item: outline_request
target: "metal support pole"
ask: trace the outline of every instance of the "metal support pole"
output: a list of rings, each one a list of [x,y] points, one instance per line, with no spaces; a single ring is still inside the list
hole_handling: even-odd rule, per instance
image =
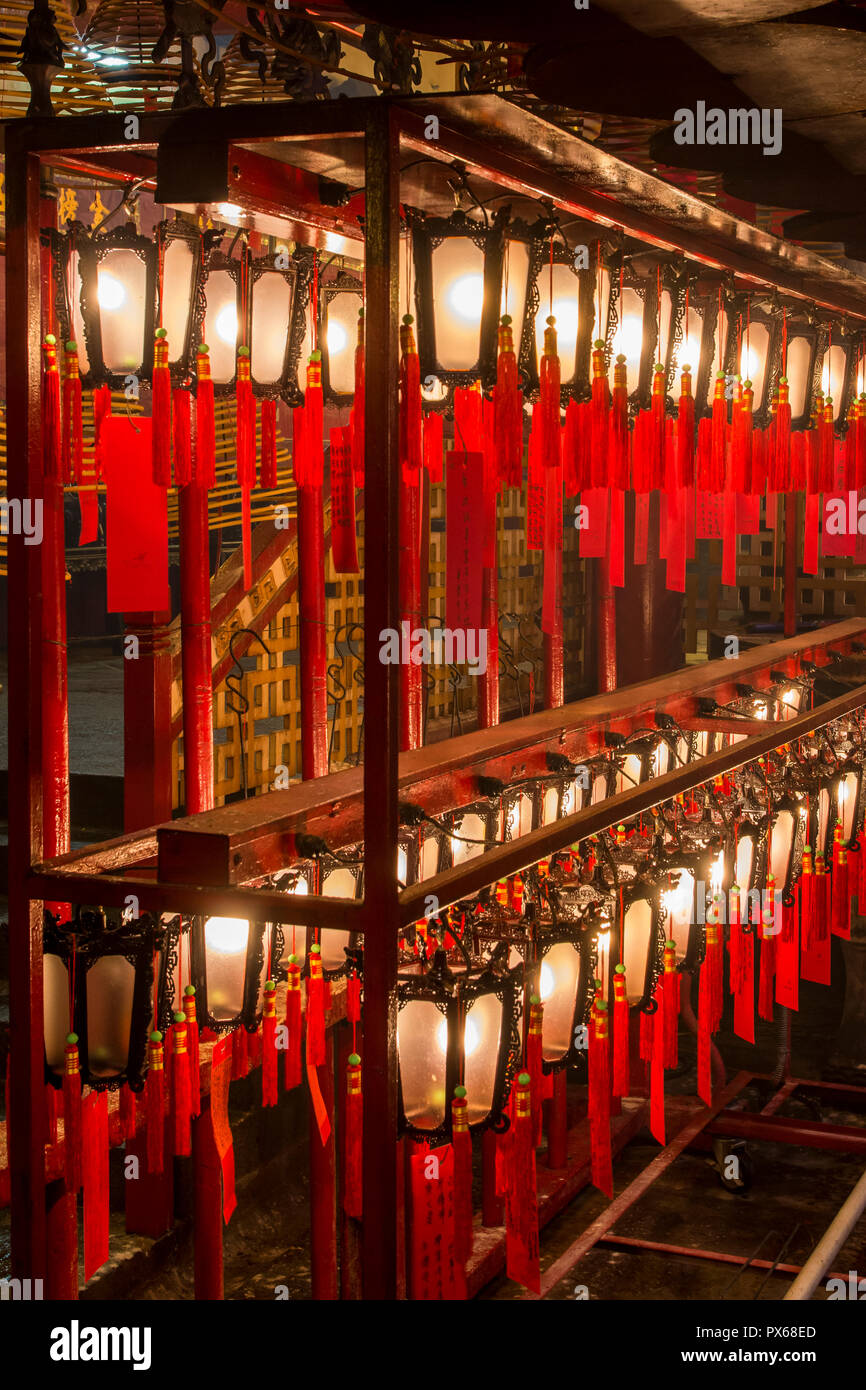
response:
[[[364,762],[365,896],[364,902],[365,962],[363,1192],[363,1293],[366,1300],[394,1300],[397,1295],[397,1088],[396,1003],[398,896],[396,865],[398,821],[399,667],[369,659],[365,673],[366,745]],[[366,367],[365,648],[368,653],[378,652],[380,630],[397,627],[399,608],[399,489],[397,367],[398,357],[399,143],[396,114],[389,100],[381,99],[366,126]]]
[[[297,489],[299,635],[302,777],[307,779],[328,775],[327,666],[323,495],[322,488],[304,486]]]
[[[39,860],[43,846],[43,652],[43,582],[41,549],[10,525],[8,543],[9,630],[8,651],[10,679],[8,716],[10,730],[8,787],[9,849],[10,1091],[7,1121],[12,1209],[12,1278],[46,1278],[44,1043],[43,1039],[42,902],[27,899],[27,880],[31,864]],[[7,430],[8,496],[36,512],[43,509],[40,335],[41,274],[39,229],[40,167],[39,157],[18,151],[16,136],[8,134],[6,150],[6,246],[9,266],[15,267],[7,282],[7,361],[14,364],[7,381]]]
[[[784,1296],[784,1301],[808,1301],[821,1279],[826,1273],[835,1257],[856,1226],[866,1208],[866,1171],[864,1171],[856,1185],[818,1242],[813,1252]]]
[[[184,778],[186,814],[192,814],[213,808],[213,715],[211,625],[207,491],[194,481],[179,489],[179,524],[180,544]]]
[[[336,1159],[335,1131],[333,1030],[327,1034],[325,1063],[317,1069],[323,1101],[332,1129],[326,1143],[322,1143],[313,1106],[309,1105],[309,1152],[310,1164],[311,1270],[312,1298],[316,1301],[336,1301],[339,1297],[337,1274]]]

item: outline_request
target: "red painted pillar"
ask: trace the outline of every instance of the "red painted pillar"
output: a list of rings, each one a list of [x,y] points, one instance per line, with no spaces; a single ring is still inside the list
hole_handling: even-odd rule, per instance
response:
[[[211,619],[207,490],[192,481],[179,490],[183,712],[183,735],[185,808],[187,815],[213,808],[213,717]]]
[[[327,775],[328,767],[326,608],[325,593],[323,495],[321,487],[301,486],[297,491],[299,634],[302,776],[306,779]]]
[[[499,633],[498,586],[498,569],[496,565],[484,568],[482,575],[482,625],[487,634],[487,663],[485,672],[478,677],[479,685],[478,721],[480,729],[496,726],[500,721],[499,698],[499,674],[498,637]]]

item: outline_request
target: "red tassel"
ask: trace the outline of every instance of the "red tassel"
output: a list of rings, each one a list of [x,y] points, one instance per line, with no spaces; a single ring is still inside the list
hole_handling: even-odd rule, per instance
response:
[[[653,1045],[650,1072],[650,1130],[653,1136],[663,1147],[666,1143],[664,1089],[665,1015],[666,1004],[664,986],[660,980],[655,992],[656,1012],[652,1015],[653,1027]]]
[[[59,1110],[61,1103],[61,1093],[57,1091],[53,1085],[45,1083],[44,1091],[46,1114],[46,1132],[48,1136],[47,1142],[51,1147],[58,1143],[58,1124]]]
[[[276,984],[272,981],[267,981],[264,986],[262,1029],[262,1102],[264,1107],[275,1107],[278,1102],[278,1056],[276,1046]]]
[[[360,1054],[353,1052],[347,1061],[347,1092],[346,1099],[343,1204],[346,1214],[359,1221],[363,1215],[362,1192],[362,1152],[363,1118],[362,1067]]]
[[[540,1293],[540,1275],[535,1150],[533,1142],[533,1130],[530,1075],[523,1071],[517,1077],[511,1106],[511,1124],[505,1148],[506,1171],[505,1206],[506,1241],[506,1271],[509,1277],[534,1292]]]
[[[625,967],[619,963],[614,970],[614,998],[613,1021],[614,1026],[613,1045],[613,1095],[619,1097],[630,1095],[629,1020],[629,1007],[626,990]]]
[[[533,1142],[536,1147],[540,1144],[542,1132],[542,1096],[543,1084],[542,1047],[543,1025],[543,1007],[538,996],[532,995],[530,1001],[526,1047],[526,1068],[530,1075],[531,1085],[533,1129]]]
[[[598,338],[594,343],[592,355],[592,369],[590,427],[591,432],[590,453],[590,469],[591,487],[608,486],[611,480],[608,476],[608,446],[610,395],[605,360],[604,341]],[[558,416],[559,398],[557,394],[557,422]]]
[[[359,311],[357,337],[354,366],[354,401],[351,424],[352,432],[352,469],[355,487],[364,487],[365,460],[365,319],[363,306]]]
[[[301,972],[297,959],[292,956],[287,971],[286,1013],[285,1018],[286,1037],[285,1088],[290,1090],[299,1085],[302,1079],[302,1021],[300,980]]]
[[[819,853],[815,857],[815,870],[812,876],[811,894],[806,890],[801,898],[803,917],[803,939],[801,959],[801,976],[814,983],[830,985],[830,885],[829,876],[825,871],[823,855]],[[811,899],[811,911],[807,917],[809,896]],[[806,857],[804,852],[804,866]]]
[[[664,1065],[666,1069],[676,1068],[678,1064],[678,1021],[680,1001],[680,976],[677,970],[676,947],[674,941],[667,941],[664,950]]]
[[[112,415],[112,400],[111,391],[107,384],[93,389],[94,440],[94,454],[97,476],[100,476],[100,440],[103,422]]]
[[[64,1140],[64,1166],[66,1187],[69,1192],[77,1192],[81,1184],[81,1141],[82,1137],[81,1098],[81,1084],[77,1034],[69,1033],[66,1038],[63,1084]]]
[[[250,1068],[249,1045],[250,1039],[245,1027],[239,1026],[234,1029],[231,1034],[232,1046],[232,1080],[244,1079],[248,1075]]]
[[[168,356],[169,350],[165,328],[156,329],[152,386],[152,474],[154,484],[167,487],[171,483],[172,401],[171,381]]]
[[[360,1023],[361,1017],[361,980],[357,974],[353,974],[347,981],[347,1021],[354,1024]]]
[[[731,986],[734,997],[734,1032],[745,1040],[754,1043],[754,958],[753,935],[741,925],[739,888],[734,884],[730,894],[730,970]]]
[[[472,1167],[472,1143],[467,1114],[466,1087],[457,1086],[452,1103],[452,1143],[455,1165],[454,1214],[455,1258],[463,1266],[472,1254],[473,1242]]]
[[[539,383],[539,406],[541,435],[539,456],[544,467],[558,467],[561,462],[561,378],[560,363],[557,351],[557,339],[554,316],[549,316],[544,334],[544,349],[540,364]],[[606,452],[607,419],[605,414],[603,447]]]
[[[278,486],[277,465],[276,402],[271,399],[263,399],[261,405],[261,445],[260,484],[263,489],[272,490]]]
[[[734,406],[731,433],[731,465],[732,473],[730,485],[735,492],[744,493],[750,491],[752,470],[751,463],[753,426],[752,421],[753,394],[750,382],[745,382],[740,399]]]
[[[192,474],[191,451],[191,418],[190,395],[187,390],[177,389],[173,393],[173,434],[174,480],[177,487],[183,486],[190,482]]]
[[[400,390],[400,461],[404,478],[408,475],[414,479],[423,462],[423,419],[420,380],[420,364],[413,329],[413,316],[406,314],[400,329],[401,354],[399,380]]]
[[[165,1079],[164,1074],[164,1055],[162,1033],[155,1029],[150,1035],[148,1046],[148,1069],[146,1083],[146,1148],[148,1172],[154,1174],[163,1173],[164,1147]]]
[[[650,488],[663,489],[665,485],[664,470],[666,429],[665,414],[665,365],[657,363],[654,368],[652,387],[650,414],[649,462],[650,474]]]
[[[252,489],[256,483],[256,405],[252,390],[250,370],[250,349],[241,345],[237,350],[236,395],[236,475],[240,489]]]
[[[827,396],[824,404],[823,415],[819,423],[820,453],[820,468],[821,488],[822,492],[832,492],[835,483],[834,472],[834,443],[833,404],[831,396]]]
[[[82,1103],[82,1163],[83,1197],[84,1276],[86,1281],[109,1259],[109,1150],[108,1093],[90,1091]]]
[[[610,474],[611,487],[627,490],[629,486],[629,444],[627,366],[625,355],[619,353],[614,364],[614,382],[611,400],[608,447],[608,458]]]
[[[866,393],[861,393],[858,402],[857,410],[856,433],[857,438],[856,451],[856,485],[858,490],[866,485]]]
[[[700,967],[699,984],[698,1031],[697,1044],[698,1063],[697,1072],[697,1089],[699,1097],[708,1105],[712,1105],[711,1033],[711,1001],[710,968],[709,963],[706,959]]]
[[[494,441],[497,478],[502,486],[513,486],[515,476],[521,472],[523,441],[523,415],[517,361],[514,349],[510,315],[502,315],[498,335],[497,380],[493,393],[494,407]]]
[[[45,477],[60,481],[62,476],[61,389],[56,340],[54,334],[47,334],[43,344],[42,421],[43,470]]]
[[[310,947],[309,968],[306,997],[307,1055],[308,1064],[315,1067],[323,1064],[326,1058],[325,1013],[322,968],[320,946],[315,944]]]
[[[653,1036],[653,1023],[652,1016],[645,1010],[641,1010],[639,1021],[639,1056],[642,1061],[649,1063],[652,1058]]]
[[[681,376],[680,395],[678,409],[676,442],[677,448],[677,472],[676,481],[678,487],[692,487],[695,481],[695,404],[692,394],[692,379],[690,370],[684,367]]]
[[[832,881],[831,912],[831,933],[843,939],[850,940],[851,934],[851,895],[849,883],[849,872],[846,846],[842,841],[842,827],[837,825],[834,834],[834,857]]]
[[[856,426],[858,410],[858,403],[853,399],[847,411],[844,450],[844,487],[849,490],[857,490],[857,435]]]
[[[589,1067],[589,1110],[593,1185],[613,1199],[613,1185],[610,1128],[610,1065],[607,1004],[598,1000],[593,1006],[593,1016],[591,1025],[588,1063]]]
[[[207,489],[214,487],[216,482],[215,459],[215,432],[214,389],[207,346],[203,344],[199,347],[197,355],[197,383],[194,473],[195,481]]]
[[[188,1030],[185,1012],[179,1011],[173,1015],[173,1047],[171,1081],[171,1110],[173,1141],[174,1156],[187,1156],[191,1154],[191,1091],[190,1058],[188,1047]]]
[[[758,1013],[760,1018],[772,1022],[774,1010],[773,1004],[774,994],[775,960],[775,937],[766,933],[766,923],[761,930]]]
[[[710,440],[710,477],[708,490],[719,492],[724,491],[728,420],[727,401],[725,396],[726,380],[724,373],[719,373],[716,378],[712,408]]]
[[[193,1116],[198,1116],[201,1112],[200,1093],[200,1044],[199,1029],[196,1016],[195,986],[189,985],[184,988],[183,1006],[187,1027],[187,1044],[190,1062],[190,1111]]]
[[[709,1015],[711,1032],[715,1033],[720,1027],[723,1010],[723,989],[724,967],[723,945],[720,936],[720,929],[717,919],[706,921],[706,949],[705,964],[708,968],[709,1004]],[[716,911],[715,905],[709,911]]]
[[[443,436],[444,432],[444,423],[443,418],[440,414],[433,412],[424,417],[423,432],[424,464],[431,484],[443,482],[444,452]]]
[[[136,1093],[132,1091],[127,1084],[121,1087],[119,1105],[121,1128],[121,1136],[124,1141],[134,1140],[137,1126],[137,1100]]]
[[[64,484],[82,482],[83,453],[82,392],[77,347],[76,343],[71,340],[65,344],[62,395],[62,471]]]
[[[294,410],[294,424],[293,473],[296,487],[323,487],[324,469],[323,423],[324,419],[321,379],[321,353],[316,350],[311,353],[307,369],[307,383],[303,408]]]

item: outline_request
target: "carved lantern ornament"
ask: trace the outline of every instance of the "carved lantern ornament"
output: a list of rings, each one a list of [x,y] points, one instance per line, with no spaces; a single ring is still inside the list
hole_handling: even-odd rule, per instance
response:
[[[518,992],[512,975],[487,963],[463,962],[452,967],[444,949],[438,948],[429,962],[403,966],[398,975],[397,1043],[399,1066],[399,1112],[401,1128],[417,1138],[448,1140],[451,1134],[451,1102],[456,1088],[465,1087],[466,1116],[470,1129],[501,1127],[504,1105],[518,1058]]]

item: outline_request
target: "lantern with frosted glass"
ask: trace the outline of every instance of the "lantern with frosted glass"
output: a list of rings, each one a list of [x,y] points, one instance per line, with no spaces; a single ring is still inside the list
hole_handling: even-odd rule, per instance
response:
[[[470,1129],[499,1126],[510,1081],[519,1057],[517,987],[511,975],[482,965],[452,970],[442,949],[436,951],[429,965],[415,964],[401,969],[398,979],[397,1045],[399,1069],[399,1114],[401,1128],[417,1138],[449,1140],[451,1132],[451,1103],[456,1086],[465,1086]]]
[[[787,345],[785,357],[785,373],[788,383],[788,401],[791,408],[791,428],[800,429],[808,427],[817,379],[820,375],[822,330],[813,322],[792,318],[789,312],[786,325]]]
[[[728,364],[730,333],[730,300],[728,290],[717,280],[709,280],[689,274],[681,298],[681,316],[670,354],[670,370],[674,395],[678,396],[680,375],[685,365],[690,366],[696,420],[711,413],[717,372],[733,370]]]
[[[137,232],[131,223],[113,230],[80,238],[77,243],[81,284],[81,312],[89,373],[88,385],[106,384],[116,388],[125,387],[128,377],[148,378],[152,375],[155,316],[157,249],[155,242]]]
[[[476,803],[450,814],[447,818],[447,843],[444,863],[440,860],[440,868],[449,867],[447,856],[450,851],[450,866],[454,867],[483,853],[495,843],[499,832],[499,811],[498,802],[494,805],[488,801]],[[424,857],[422,845],[422,862]]]
[[[352,963],[349,955],[359,940],[352,934],[326,927],[310,928],[288,924],[273,924],[274,938],[274,956],[278,972],[270,974],[272,978],[284,978],[290,955],[296,956],[301,963],[303,975],[309,974],[309,946],[319,944],[323,976],[327,979],[334,979],[346,973]],[[335,898],[356,898],[361,890],[361,865],[355,861],[348,863],[334,856],[324,855],[314,860],[304,860],[273,877],[273,886],[279,891],[300,896],[312,894]]]
[[[155,231],[160,272],[157,278],[157,321],[166,331],[169,367],[174,385],[179,385],[186,381],[190,373],[195,326],[204,310],[203,287],[203,261],[207,249],[218,234],[211,232],[202,233],[192,224],[179,220],[160,222]]]
[[[44,913],[43,997],[46,1076],[54,1087],[62,1086],[65,1041],[69,1032],[77,1033],[81,1080],[97,1090],[116,1089],[123,1083],[140,1090],[145,1075],[147,1038],[154,1014],[154,979],[157,969],[157,1015],[163,990],[166,934],[162,924],[148,915],[118,924],[110,921],[102,911],[76,910],[74,920],[61,927],[51,913]]]
[[[505,209],[501,209],[491,221],[479,220],[457,210],[450,218],[433,218],[407,208],[407,220],[411,229],[418,347],[422,383],[430,375],[446,386],[468,386],[480,378],[484,386],[491,386],[496,378],[497,335],[502,287]]]
[[[625,357],[627,387],[629,399],[635,406],[648,407],[650,403],[654,364],[660,360],[667,368],[673,325],[677,316],[682,287],[669,266],[641,252],[634,255],[626,255],[623,262],[622,289],[612,301],[612,310],[617,320],[611,343],[612,355]],[[669,374],[666,369],[666,392]]]
[[[98,384],[92,373],[82,313],[82,286],[80,253],[81,247],[89,238],[89,231],[81,222],[69,222],[64,233],[53,228],[42,231],[51,246],[53,274],[55,290],[54,303],[56,321],[63,341],[73,340],[77,343],[79,364],[83,385],[88,388]]]
[[[558,1070],[581,1054],[576,1045],[575,1030],[587,1021],[592,998],[593,955],[591,939],[576,926],[572,927],[563,924],[552,929],[538,928],[533,945],[536,958],[527,971],[529,991],[538,996],[543,1006],[542,1037],[542,1055],[545,1072]]]
[[[214,247],[207,255],[202,299],[195,327],[193,361],[199,345],[206,344],[209,350],[210,367],[216,396],[227,396],[235,391],[237,347],[248,343],[247,308],[245,301],[245,287],[248,270],[248,255],[244,247],[239,257],[230,257]]]
[[[650,1006],[662,969],[664,943],[663,916],[657,895],[648,882],[639,877],[623,888],[621,921],[618,902],[611,905],[592,932],[595,944],[595,973],[601,984],[602,997],[609,1002],[613,968],[620,963],[624,964],[627,996],[630,1007],[643,1010]]]
[[[322,381],[325,398],[338,407],[350,407],[354,398],[355,384],[355,351],[358,340],[359,316],[364,306],[364,290],[362,281],[343,271],[335,280],[319,289],[319,341],[322,351]]]
[[[561,402],[564,407],[570,398],[583,399],[589,396],[591,385],[591,352],[594,337],[606,339],[608,326],[609,274],[597,238],[582,241],[578,231],[573,239],[581,245],[570,244],[549,219],[543,219],[525,232],[528,262],[525,285],[525,309],[520,318],[521,334],[517,338],[517,322],[513,324],[515,345],[528,396],[537,393],[548,317],[552,315],[555,321],[561,378]],[[521,244],[520,224],[512,224],[508,231],[507,252],[510,280],[515,248]],[[600,309],[596,301],[601,274],[607,274],[608,295],[603,295]]]
[[[847,849],[851,849],[863,827],[866,810],[866,789],[860,763],[852,759],[841,766],[831,779],[827,788],[829,795],[828,835],[824,849],[826,855],[828,846],[832,846],[834,835],[837,827],[841,827],[841,840]]]
[[[258,398],[281,398],[291,407],[303,401],[297,372],[302,346],[314,257],[308,248],[298,247],[290,256],[286,253],[252,260],[249,269],[249,324],[250,370],[253,391]]]
[[[766,861],[768,874],[774,879],[776,892],[782,900],[789,899],[793,884],[800,872],[807,827],[807,807],[805,802],[792,797],[784,796],[775,802],[768,834]]]
[[[732,331],[729,342],[727,371],[740,378],[742,382],[751,381],[753,399],[752,416],[755,426],[763,427],[770,423],[773,394],[780,371],[782,343],[782,313],[778,308],[738,296],[732,307]]]
[[[191,923],[192,982],[195,987],[198,1022],[217,1033],[224,1033],[242,1024],[250,1031],[256,1027],[257,1004],[265,961],[265,924],[244,919],[220,916],[195,916]]]
[[[834,325],[833,330],[826,330],[819,351],[820,355],[815,374],[816,382],[826,401],[829,395],[832,400],[834,424],[838,427],[844,425],[851,400],[856,393],[856,361],[861,340],[855,335],[840,333]]]
[[[700,962],[704,953],[706,904],[707,896],[710,885],[704,872],[705,866],[703,859],[696,855],[677,857],[666,861],[661,872],[658,895],[663,917],[665,936],[674,942],[677,963],[683,970],[692,971]]]

